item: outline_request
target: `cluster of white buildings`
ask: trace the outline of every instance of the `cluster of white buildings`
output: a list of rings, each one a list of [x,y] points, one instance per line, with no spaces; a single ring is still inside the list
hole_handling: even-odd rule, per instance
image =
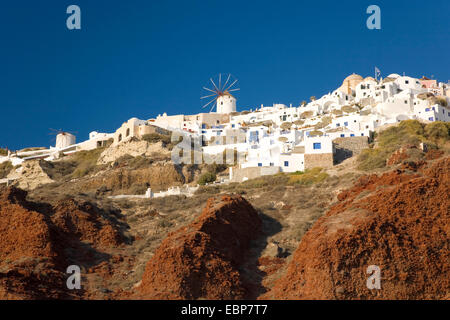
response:
[[[230,93],[217,98],[217,112],[203,113],[192,115],[158,115],[155,119],[143,120],[133,118],[124,123],[115,133],[104,133],[92,132],[86,141],[76,144],[74,136],[68,133],[62,133],[57,136],[56,146],[48,149],[23,152],[19,154],[10,154],[6,157],[0,157],[0,162],[11,160],[15,166],[22,161],[35,158],[53,160],[65,155],[82,150],[88,150],[111,144],[117,145],[135,137],[139,138],[146,134],[153,133],[167,134],[172,131],[201,141],[201,148],[204,154],[215,155],[223,154],[227,150],[234,150],[240,155],[240,163],[231,172],[248,168],[265,168],[272,167],[282,172],[295,172],[318,166],[333,166],[334,140],[338,138],[367,137],[378,127],[408,119],[417,119],[425,122],[442,121],[450,121],[450,85],[424,77],[420,79],[392,74],[383,79],[366,78],[353,74],[346,78],[338,89],[310,102],[296,107],[276,104],[241,112],[236,112],[236,100]]]
[[[424,122],[443,121],[450,121],[450,84],[445,84],[424,77],[420,79],[392,74],[384,79],[364,78],[353,73],[345,79],[339,88],[309,103],[296,107],[277,104],[270,106],[262,106],[253,110],[236,112],[235,101],[226,108],[230,112],[192,115],[188,116],[184,115],[170,116],[163,114],[150,121],[155,125],[174,131],[180,131],[195,137],[200,137],[202,141],[202,150],[204,154],[220,154],[227,150],[235,150],[241,154],[239,168],[278,167],[280,172],[295,172],[318,166],[333,166],[334,140],[338,138],[368,137],[377,127],[410,119],[416,119]]]

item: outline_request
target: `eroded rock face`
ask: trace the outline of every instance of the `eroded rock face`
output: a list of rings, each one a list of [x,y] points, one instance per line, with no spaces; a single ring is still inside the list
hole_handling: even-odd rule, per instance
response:
[[[258,236],[261,230],[262,222],[256,211],[243,197],[235,195],[209,199],[202,213],[193,223],[170,234],[156,251],[154,257],[148,262],[141,284],[136,291],[136,296],[143,299],[243,299],[246,294],[238,268],[242,263],[248,249],[251,240]]]
[[[144,140],[131,140],[120,144],[116,146],[113,145],[104,150],[98,159],[97,164],[106,164],[115,161],[120,158],[127,155],[134,157],[141,156],[149,157],[157,153],[160,157],[164,156],[170,159],[170,151],[166,148],[164,148],[162,142],[153,143],[151,144]]]
[[[408,174],[398,170],[378,176],[374,175],[363,177],[350,189],[339,194],[339,202],[307,232],[296,251],[285,276],[278,281],[272,291],[266,294],[265,298],[282,299],[441,299],[448,296],[450,288],[450,209],[450,158],[447,157],[434,163],[417,174]],[[381,290],[368,290],[366,283],[369,276],[366,272],[369,265],[378,265],[381,270]]]
[[[182,185],[191,182],[184,176],[182,171],[174,165],[170,163],[156,163],[147,168],[133,170],[125,169],[118,169],[111,171],[104,175],[94,177],[83,183],[88,190],[99,188],[103,186],[109,189],[114,190],[118,193],[124,192],[133,186],[147,183],[151,186],[153,191],[166,190],[172,186]]]
[[[98,208],[88,203],[78,203],[72,200],[64,201],[52,206],[45,204],[30,203],[26,199],[27,192],[11,186],[0,194],[0,299],[67,299],[80,298],[84,291],[75,292],[67,289],[66,283],[67,277],[66,270],[69,265],[75,264],[80,266],[87,265],[99,258],[100,254],[96,255],[96,250],[108,246],[117,246],[124,242],[116,224],[102,217]]]
[[[42,160],[32,160],[28,161],[25,161],[20,168],[9,173],[8,178],[14,180],[15,185],[19,188],[27,190],[32,190],[40,186],[50,183],[54,182],[47,174],[42,167]]]

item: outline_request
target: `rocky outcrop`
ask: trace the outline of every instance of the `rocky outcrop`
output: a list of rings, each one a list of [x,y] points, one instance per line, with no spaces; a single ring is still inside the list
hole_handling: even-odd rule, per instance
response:
[[[409,174],[401,170],[386,173],[380,176],[372,175],[363,177],[350,189],[339,194],[339,202],[323,217],[319,219],[310,231],[304,236],[289,265],[286,275],[279,280],[265,298],[282,299],[443,299],[450,293],[450,214],[449,210],[450,178],[450,157],[435,161],[429,168],[423,168],[423,164],[411,167],[423,171]],[[371,265],[379,266],[381,273],[381,289],[367,289],[367,268]]]
[[[124,142],[118,145],[113,145],[104,150],[98,159],[97,164],[106,164],[115,161],[120,158],[124,156],[130,156],[134,157],[141,156],[149,157],[156,154],[160,157],[166,157],[170,159],[170,151],[166,148],[164,148],[162,142],[152,143],[152,144],[144,140],[138,140],[132,139],[132,140]]]
[[[159,162],[161,163],[155,163],[148,167],[139,169],[131,170],[127,168],[120,168],[112,170],[103,175],[96,176],[88,180],[82,182],[83,186],[88,190],[99,189],[97,188],[104,187],[115,192],[115,194],[126,194],[136,192],[132,189],[138,186],[143,186],[147,184],[151,187],[153,191],[167,190],[169,187],[176,186],[180,186],[186,183],[193,182],[190,179],[190,174],[186,177],[184,176],[182,168],[177,167],[171,163]],[[145,193],[146,188],[142,189]]]
[[[32,190],[40,186],[50,183],[54,182],[43,169],[42,166],[46,162],[42,160],[31,160],[23,162],[22,166],[15,170],[9,173],[8,178],[15,181],[14,183],[16,187],[27,190]]]
[[[170,234],[163,242],[147,265],[141,284],[138,288],[136,294],[140,299],[243,299],[246,295],[246,291],[243,285],[239,268],[243,261],[251,240],[258,236],[262,223],[255,209],[241,196],[223,196],[222,198],[210,198],[202,213],[193,223]]]
[[[118,224],[105,218],[100,209],[89,203],[78,203],[72,200],[60,202],[53,206],[43,203],[31,203],[26,200],[27,193],[23,190],[12,187],[3,191],[0,196],[0,299],[57,299],[80,298],[83,291],[74,292],[66,288],[67,275],[65,272],[67,267],[73,264],[83,267],[105,258],[97,249],[104,247],[120,245],[123,241]]]

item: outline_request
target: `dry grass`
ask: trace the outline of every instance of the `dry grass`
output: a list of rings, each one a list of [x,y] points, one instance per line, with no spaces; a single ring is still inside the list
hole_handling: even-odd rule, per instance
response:
[[[363,150],[358,157],[358,169],[366,171],[385,167],[387,160],[391,154],[403,146],[408,145],[418,146],[423,141],[433,148],[441,148],[447,144],[450,140],[450,124],[438,121],[427,124],[426,125],[416,120],[407,120],[402,122],[397,126],[392,126],[380,132],[376,137],[377,147]],[[410,154],[417,160],[418,154]]]
[[[11,162],[10,161],[6,161],[2,163],[0,163],[0,179],[6,178],[9,173],[10,173],[13,168],[13,166]]]
[[[290,175],[288,183],[292,185],[294,184],[307,185],[311,185],[316,184],[322,182],[330,176],[322,169],[323,168],[317,167],[315,168],[309,169],[304,172],[300,172],[296,173]]]

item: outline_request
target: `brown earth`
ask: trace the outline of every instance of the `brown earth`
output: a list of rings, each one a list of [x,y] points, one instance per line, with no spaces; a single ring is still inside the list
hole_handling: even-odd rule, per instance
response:
[[[413,173],[397,170],[380,175],[371,175],[360,178],[353,187],[341,193],[338,197],[340,201],[329,210],[304,236],[290,263],[286,274],[276,282],[274,288],[263,298],[280,299],[443,299],[450,294],[450,250],[450,202],[448,196],[450,192],[450,157],[436,161],[427,167],[422,168],[424,163],[415,167],[420,171]],[[369,290],[365,284],[369,276],[366,272],[369,265],[378,265],[381,270],[381,289]]]
[[[142,299],[241,299],[246,297],[246,290],[239,269],[243,262],[251,240],[258,236],[261,230],[262,222],[254,208],[241,196],[235,195],[209,199],[201,215],[192,223],[170,234],[156,251],[154,256],[148,263],[141,284],[136,291],[136,295]]]
[[[27,192],[11,187],[4,190],[0,195],[0,300],[5,299],[74,299],[83,297],[84,291],[73,292],[67,289],[66,282],[68,275],[64,272],[69,265],[77,265],[84,268],[99,260],[108,260],[108,256],[96,249],[105,247],[118,246],[124,242],[118,222],[104,215],[100,209],[89,203],[79,203],[73,200],[64,201],[52,206],[45,203],[33,203],[26,200]]]

